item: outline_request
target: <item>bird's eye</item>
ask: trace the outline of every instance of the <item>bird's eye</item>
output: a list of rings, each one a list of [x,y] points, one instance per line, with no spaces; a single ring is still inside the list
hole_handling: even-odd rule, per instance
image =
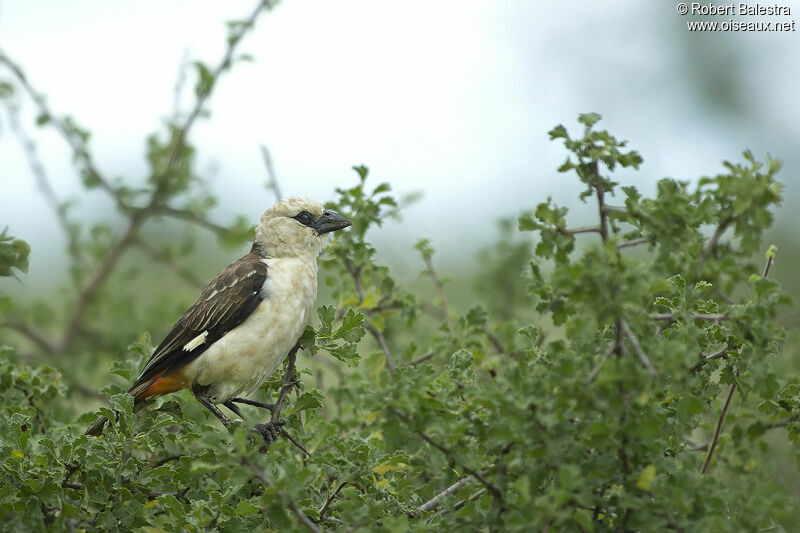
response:
[[[299,223],[306,225],[310,225],[314,220],[313,216],[307,211],[303,211],[294,217]]]

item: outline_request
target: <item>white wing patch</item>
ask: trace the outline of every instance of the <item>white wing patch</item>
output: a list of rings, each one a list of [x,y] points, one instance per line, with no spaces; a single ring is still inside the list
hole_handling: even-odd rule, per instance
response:
[[[208,335],[208,331],[206,330],[196,337],[184,345],[183,349],[188,352],[192,351],[196,348],[205,343],[206,339]]]

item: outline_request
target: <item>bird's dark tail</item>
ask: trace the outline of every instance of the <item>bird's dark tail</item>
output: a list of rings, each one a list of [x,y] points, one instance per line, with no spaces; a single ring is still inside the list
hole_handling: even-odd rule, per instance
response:
[[[104,416],[99,416],[87,429],[84,433],[86,435],[96,436],[100,436],[105,425],[108,422],[108,418]],[[144,403],[144,399],[134,399],[134,413],[138,412]]]
[[[108,420],[108,418],[104,416],[99,416],[87,429],[84,434],[86,435],[97,436],[101,435],[103,428]]]

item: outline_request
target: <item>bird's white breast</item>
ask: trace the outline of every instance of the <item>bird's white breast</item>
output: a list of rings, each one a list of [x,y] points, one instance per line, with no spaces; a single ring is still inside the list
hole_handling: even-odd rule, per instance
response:
[[[186,367],[184,375],[190,381],[202,386],[210,385],[208,393],[211,400],[220,404],[230,398],[249,394],[259,388],[274,371],[298,340],[312,316],[317,290],[317,269],[316,258],[266,258],[261,260],[268,265],[267,277],[261,289],[262,301],[245,321],[213,344],[200,356]]]

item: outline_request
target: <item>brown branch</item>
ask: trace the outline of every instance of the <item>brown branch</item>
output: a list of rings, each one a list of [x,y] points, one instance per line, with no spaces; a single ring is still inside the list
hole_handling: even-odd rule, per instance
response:
[[[282,497],[286,502],[287,506],[305,528],[314,533],[323,533],[312,520],[298,507],[294,501],[278,492],[279,497]],[[256,478],[269,488],[274,488],[275,486],[261,471],[258,466],[246,459],[243,459],[243,463],[250,468]]]
[[[491,330],[487,325],[486,330],[487,336],[494,347],[500,354],[506,354],[506,349],[502,342]]]
[[[62,354],[68,351],[75,339],[82,326],[82,321],[89,306],[100,289],[126,250],[135,240],[138,232],[145,220],[144,216],[133,215],[125,231],[106,255],[93,275],[80,291],[71,317],[65,330],[58,347],[58,352]]]
[[[54,213],[66,237],[70,242],[70,249],[73,240],[66,214],[54,192],[35,143],[26,133],[19,122],[19,109],[15,105],[5,104],[8,116],[10,129],[17,139],[23,149],[30,169],[35,179],[37,186],[45,200]]]
[[[701,252],[700,259],[701,264],[711,255],[716,252],[720,240],[729,227],[732,225],[735,220],[733,216],[730,216],[720,222],[711,238],[709,239]]]
[[[394,361],[383,333],[377,328],[369,322],[365,322],[364,327],[373,337],[379,345],[385,356],[387,367],[390,373],[393,374],[396,367]],[[361,272],[361,267],[356,267],[349,259],[345,259],[344,264],[346,269],[350,274],[353,280],[356,291],[359,296],[359,307],[365,299],[365,291],[362,284],[360,276]]]
[[[685,316],[694,320],[703,320],[716,321],[729,320],[730,316],[723,314],[699,314],[691,313]],[[669,321],[677,319],[672,313],[655,313],[649,315],[649,319],[657,321]]]
[[[40,115],[46,117],[56,130],[60,133],[72,150],[75,161],[83,166],[83,172],[96,178],[101,188],[110,194],[121,208],[123,204],[116,191],[98,169],[86,145],[86,141],[79,137],[74,126],[59,118],[52,112],[42,95],[36,91],[28,81],[20,66],[14,62],[0,47],[0,63],[6,65],[15,77],[17,81],[39,109]]]
[[[330,494],[323,505],[319,511],[319,517],[318,521],[323,521],[328,510],[331,504],[335,499],[338,495],[341,490],[347,485],[347,481],[344,481]]]
[[[701,469],[701,475],[705,474],[710,464],[713,454],[718,443],[719,438],[726,415],[737,387],[737,383],[735,380],[731,385],[728,395],[725,402],[716,427],[715,432],[711,441],[709,447],[705,460]],[[766,278],[770,272],[771,267],[773,263],[774,255],[771,247],[767,255],[767,261],[761,278]]]
[[[288,362],[286,371],[278,398],[273,407],[270,421],[273,422],[277,421],[280,417],[281,410],[286,397],[291,388],[296,385],[295,374],[295,369],[296,355],[301,345],[296,344],[289,353],[287,357]]]
[[[173,208],[165,205],[159,205],[157,206],[152,206],[141,209],[139,211],[155,216],[163,216],[173,218],[194,224],[210,231],[218,235],[223,235],[230,231],[228,228],[214,223],[190,211]]]
[[[283,195],[281,191],[270,153],[267,147],[263,144],[259,146],[261,151],[268,177],[267,188],[273,191],[278,201],[283,200]]]
[[[26,324],[15,319],[9,319],[1,325],[3,327],[12,330],[22,335],[27,338],[44,351],[50,354],[56,353],[59,348],[50,341],[50,340]]]
[[[423,253],[423,259],[426,265],[428,273],[436,290],[440,300],[442,312],[443,312],[448,329],[451,335],[454,333],[454,328],[451,316],[450,315],[449,308],[445,291],[437,272],[433,264],[431,254]]]
[[[731,349],[731,346],[726,346],[719,351],[706,355],[701,354],[701,361],[690,368],[690,372],[694,373],[701,368],[706,364],[711,361],[721,358],[727,358],[728,353]]]
[[[619,322],[625,335],[633,347],[642,365],[651,375],[656,376],[657,372],[642,348],[638,340],[624,319]]]
[[[415,366],[424,362],[430,359],[435,355],[435,351],[430,351],[411,361],[404,366]]]
[[[184,280],[198,288],[203,288],[208,284],[193,273],[192,269],[184,268],[176,261],[167,254],[154,248],[142,239],[137,239],[134,243],[136,247],[146,253],[149,257],[170,267]]]
[[[383,333],[376,327],[370,323],[365,323],[364,326],[367,331],[373,336],[378,343],[385,356],[387,367],[390,373],[393,374],[396,367],[395,366],[394,361]]]
[[[607,242],[609,236],[607,216],[608,216],[608,210],[604,200],[605,191],[604,190],[602,179],[600,176],[597,160],[592,164],[592,172],[595,178],[594,188],[595,187],[598,204],[598,208],[600,217],[599,232],[601,236],[603,243]]]
[[[590,227],[583,227],[571,229],[565,228],[559,228],[556,230],[560,233],[567,235],[573,235],[585,233],[589,233],[593,232],[602,234],[602,229],[598,226],[592,226]]]
[[[584,381],[584,384],[587,385],[591,383],[595,379],[599,372],[603,364],[612,353],[614,352],[616,344],[614,342],[610,342],[607,347],[596,366],[589,375]]]
[[[709,445],[707,453],[704,462],[700,471],[701,475],[705,474],[710,464],[714,452],[718,443],[724,421],[734,395],[736,388],[736,381],[731,386],[723,407],[723,408],[717,423],[714,435]]]
[[[617,249],[621,249],[623,248],[636,246],[642,244],[648,243],[651,239],[648,237],[642,237],[634,239],[628,241],[624,241],[617,244]]]
[[[456,492],[464,486],[476,480],[473,476],[468,476],[459,480],[418,507],[417,512],[420,513],[431,511],[439,507],[440,503],[440,500]]]
[[[500,490],[486,479],[482,474],[466,465],[457,459],[451,451],[434,440],[424,432],[413,427],[412,422],[408,416],[396,408],[392,407],[391,411],[400,418],[418,435],[427,443],[447,456],[451,461],[486,487],[495,499],[502,499],[502,494]]]

